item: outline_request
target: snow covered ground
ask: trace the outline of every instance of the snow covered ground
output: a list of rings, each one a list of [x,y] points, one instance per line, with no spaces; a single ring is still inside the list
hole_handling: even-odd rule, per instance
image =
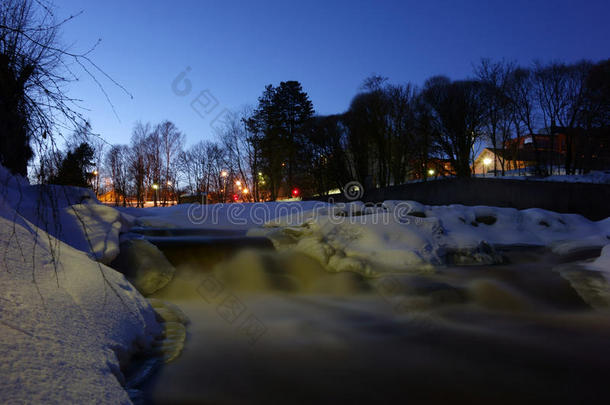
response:
[[[0,196],[6,206],[10,208],[13,216],[18,216],[30,222],[34,226],[65,243],[89,254],[91,258],[108,264],[118,253],[118,245],[119,233],[127,217],[121,216],[117,210],[98,203],[92,190],[81,188],[57,186],[30,186],[26,180],[20,177],[11,175],[0,165]]]
[[[610,184],[610,171],[591,171],[590,173],[581,175],[553,175],[545,177],[536,177],[532,175],[514,175],[509,172],[506,176],[493,176],[493,174],[481,175],[476,176],[480,178],[494,178],[514,180],[546,181],[559,182],[581,183]]]
[[[543,180],[547,181],[566,182],[589,183],[610,184],[610,171],[593,171],[589,173],[582,175],[555,175],[544,178]]]
[[[129,403],[130,399],[122,386],[123,378],[120,368],[134,351],[147,348],[160,330],[152,307],[127,281],[123,275],[92,259],[106,261],[118,252],[119,212],[95,203],[87,190],[53,187],[56,203],[38,188],[30,186],[23,179],[10,176],[0,167],[0,286],[0,358],[0,403]]]

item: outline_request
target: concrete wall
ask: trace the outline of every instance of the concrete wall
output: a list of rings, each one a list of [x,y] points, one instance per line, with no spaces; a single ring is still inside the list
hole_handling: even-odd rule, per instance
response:
[[[379,189],[366,190],[362,202],[381,202],[385,200],[413,200],[429,205],[446,205],[450,204],[477,205],[486,205],[521,209],[532,208],[541,208],[563,213],[577,213],[593,220],[598,220],[610,217],[610,185],[604,184],[570,183],[552,182],[525,180],[508,180],[488,178],[457,179],[453,178],[419,183],[413,183]],[[341,196],[333,196],[335,201],[346,201]]]

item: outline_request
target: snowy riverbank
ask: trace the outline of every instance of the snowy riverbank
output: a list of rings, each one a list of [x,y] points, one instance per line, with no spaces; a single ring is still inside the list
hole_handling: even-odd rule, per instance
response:
[[[359,273],[368,278],[392,273],[411,274],[432,274],[439,266],[500,263],[503,256],[496,251],[497,246],[516,245],[545,246],[561,256],[585,249],[600,248],[610,243],[610,219],[595,222],[578,215],[556,213],[538,209],[518,210],[509,208],[452,206],[427,206],[411,201],[387,201],[374,205],[358,203],[332,205],[315,201],[303,202],[201,205],[183,205],[165,208],[117,209],[99,204],[89,190],[75,188],[30,186],[24,179],[10,176],[0,167],[0,242],[2,246],[0,281],[3,287],[0,297],[0,357],[0,399],[4,402],[94,402],[117,403],[129,402],[120,368],[135,351],[146,349],[160,330],[153,309],[123,275],[102,264],[111,262],[119,253],[120,239],[144,237],[128,230],[134,227],[171,229],[240,230],[250,236],[269,237],[277,251],[296,257],[307,256],[328,272]],[[590,266],[608,277],[608,247],[602,256]],[[250,260],[244,270],[254,270],[263,264]],[[147,256],[142,250],[136,256]]]
[[[23,179],[10,176],[0,167],[0,238],[2,261],[0,303],[0,403],[129,403],[130,399],[122,385],[124,379],[120,368],[134,352],[147,348],[160,330],[151,306],[127,281],[123,275],[92,259],[107,261],[117,252],[119,213],[96,203],[86,189],[52,187],[53,199],[39,188],[30,186]],[[70,210],[69,204],[82,203]]]

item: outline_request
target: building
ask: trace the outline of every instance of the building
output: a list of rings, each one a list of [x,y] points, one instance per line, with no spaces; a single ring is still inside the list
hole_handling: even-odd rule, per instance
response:
[[[476,175],[484,175],[490,173],[504,173],[509,172],[517,174],[533,171],[537,161],[548,162],[554,162],[554,167],[560,167],[563,158],[561,153],[550,150],[542,151],[538,151],[538,158],[535,150],[527,148],[523,149],[514,149],[484,148],[474,161],[473,172]]]
[[[530,134],[518,138],[514,138],[505,143],[503,148],[484,148],[474,161],[473,172],[478,175],[488,173],[514,171],[521,172],[524,168],[531,172],[535,166],[548,173],[564,173],[567,166],[575,172],[587,172],[591,170],[601,170],[610,168],[610,128],[600,128],[587,131],[576,129],[555,128],[547,134]]]

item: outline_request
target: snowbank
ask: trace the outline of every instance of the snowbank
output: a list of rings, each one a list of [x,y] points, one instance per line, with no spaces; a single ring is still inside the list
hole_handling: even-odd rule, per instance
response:
[[[59,201],[53,202],[22,179],[6,175],[5,169],[0,168],[0,240],[2,259],[0,263],[0,358],[0,403],[130,403],[129,397],[122,386],[123,378],[120,367],[134,351],[148,348],[160,330],[152,307],[127,281],[123,275],[90,258],[91,253],[102,259],[110,251],[108,237],[97,237],[106,232],[116,232],[116,215],[84,201],[91,198],[86,189],[54,188]],[[65,240],[73,241],[78,248],[86,230],[92,242],[89,255],[53,237],[36,224],[49,225]],[[72,215],[63,209],[76,202],[85,204],[75,207]],[[79,226],[73,215],[85,218],[86,227]]]
[[[544,178],[541,180],[548,181],[566,182],[589,183],[606,184],[610,184],[610,171],[593,171],[589,173],[582,175],[555,175]]]
[[[0,166],[0,195],[15,212],[15,214],[26,219],[35,226],[65,243],[89,254],[91,258],[108,264],[118,255],[119,234],[127,218],[115,209],[99,204],[92,190],[83,188],[51,185],[43,186],[31,186],[26,180],[19,176],[13,176],[4,168]]]
[[[313,201],[304,201],[300,202],[278,202],[256,203],[224,204],[201,205],[197,204],[186,204],[167,207],[145,208],[118,208],[122,213],[134,216],[136,226],[159,228],[191,228],[245,230],[258,226],[262,226],[267,222],[275,218],[290,215],[296,215],[310,211],[319,206],[329,204]]]
[[[538,181],[566,182],[575,183],[610,184],[610,171],[593,171],[582,175],[553,175],[545,177],[537,177],[530,175],[511,175],[510,171],[507,176],[479,175],[476,177],[487,177],[497,179],[519,180]]]

